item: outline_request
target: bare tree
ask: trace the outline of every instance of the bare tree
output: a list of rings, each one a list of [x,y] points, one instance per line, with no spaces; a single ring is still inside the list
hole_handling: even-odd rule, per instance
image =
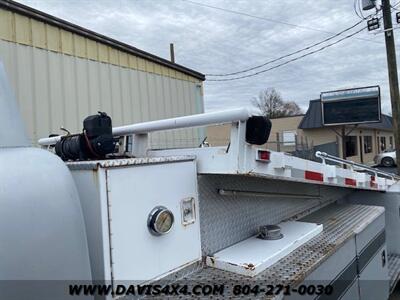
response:
[[[273,88],[270,88],[260,91],[258,97],[254,97],[251,101],[253,105],[260,109],[263,115],[267,116],[269,118],[276,118],[301,114],[302,112],[301,108],[293,101],[284,101],[281,96],[279,92],[278,92]]]

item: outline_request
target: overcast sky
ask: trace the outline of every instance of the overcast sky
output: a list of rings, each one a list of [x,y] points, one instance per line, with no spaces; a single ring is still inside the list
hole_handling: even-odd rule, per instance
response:
[[[228,73],[252,67],[320,41],[360,21],[353,9],[353,0],[305,0],[301,1],[285,0],[193,0],[199,3],[242,13],[242,15],[202,6],[184,0],[133,0],[127,1],[71,0],[67,1],[55,0],[20,0],[20,2],[167,59],[169,58],[169,43],[174,42],[176,62],[203,73]],[[247,79],[224,82],[205,82],[205,105],[206,111],[249,105],[250,99],[258,94],[260,90],[271,87],[276,88],[286,100],[296,101],[304,110],[308,107],[308,101],[319,97],[321,91],[369,85],[381,85],[383,111],[387,113],[390,109],[386,59],[383,33],[375,34],[365,31],[323,51],[265,73]],[[348,33],[356,31],[366,25],[364,23]],[[400,31],[395,31],[396,36],[400,36]]]

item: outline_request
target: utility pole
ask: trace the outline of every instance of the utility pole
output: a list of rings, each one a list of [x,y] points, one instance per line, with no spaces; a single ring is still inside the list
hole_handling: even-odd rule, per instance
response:
[[[396,155],[397,173],[400,174],[400,132],[399,128],[400,122],[400,99],[398,79],[396,56],[395,44],[394,39],[394,33],[392,23],[391,9],[390,0],[382,0],[382,6],[384,26],[385,42],[386,46],[387,60],[389,81],[391,102],[393,122],[393,126],[395,142]]]

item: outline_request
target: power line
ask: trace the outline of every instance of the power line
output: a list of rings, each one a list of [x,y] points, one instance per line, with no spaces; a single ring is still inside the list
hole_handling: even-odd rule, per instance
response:
[[[227,76],[235,75],[251,71],[260,68],[264,66],[278,61],[283,59],[294,55],[310,49],[326,42],[333,39],[342,34],[354,28],[363,22],[365,20],[361,20],[359,21],[353,25],[330,37],[321,41],[308,46],[304,48],[300,49],[288,54],[284,55],[272,60],[266,62],[257,66],[246,69],[239,71],[229,73],[221,74],[204,74],[207,76],[212,76],[216,77]]]
[[[304,29],[316,31],[326,33],[333,33],[331,32],[330,32],[310,27],[294,24],[287,22],[277,20],[265,17],[258,16],[243,12],[238,11],[215,6],[202,3],[189,0],[181,0],[181,1],[193,4],[199,6],[210,8],[226,12],[244,16],[253,18],[266,21],[285,25]]]
[[[277,20],[265,17],[258,16],[243,12],[235,10],[228,9],[211,5],[198,2],[190,0],[181,0],[181,1],[193,4],[194,5],[205,7],[230,13],[244,16],[257,19],[266,21],[285,25],[313,31],[320,32],[327,34],[336,34],[335,32],[327,31],[307,26],[299,25],[287,22]],[[356,38],[356,39],[370,42],[375,43],[381,43],[369,39],[361,38]]]
[[[365,17],[363,13],[362,3],[360,2],[363,0],[355,0],[358,1],[358,6],[359,12],[362,18],[363,19],[365,20],[369,17]]]
[[[395,8],[400,4],[400,3],[400,1],[395,4],[390,7]]]
[[[363,13],[363,10],[361,2],[363,0],[354,0],[353,7],[354,10],[356,14],[360,19],[364,20],[368,19],[369,16],[365,17]]]
[[[357,31],[338,40],[315,50],[302,55],[277,65],[267,69],[259,71],[255,73],[236,77],[223,79],[206,79],[209,81],[230,81],[242,79],[252,77],[273,70],[290,63],[301,59],[311,55],[322,51],[343,41],[352,37],[366,29],[366,27],[363,27],[363,28]]]
[[[365,20],[363,19],[349,27],[341,31],[330,37],[319,42],[313,44],[306,47],[293,52],[282,56],[259,65],[239,71],[229,73],[217,74],[205,74],[206,76],[221,77],[236,75],[243,73],[246,73],[253,70],[258,69],[262,67],[278,61],[289,57],[302,52],[308,50],[331,40],[354,28],[360,24]],[[379,11],[378,11],[374,14],[375,15],[379,13]],[[373,16],[373,15],[369,15],[367,18]]]
[[[400,11],[399,10],[396,6],[398,6],[400,3],[400,1],[396,3],[397,4],[391,5],[391,7],[392,9],[396,11]]]
[[[364,20],[364,16],[363,18],[359,13],[357,4],[359,4],[359,1],[358,0],[354,0],[353,5],[353,9],[355,13],[360,19]]]

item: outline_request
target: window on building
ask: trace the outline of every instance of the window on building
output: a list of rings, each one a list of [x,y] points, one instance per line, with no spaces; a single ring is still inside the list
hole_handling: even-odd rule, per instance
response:
[[[283,139],[283,145],[286,146],[294,146],[296,142],[296,131],[283,131],[283,135],[282,133]]]
[[[372,136],[364,136],[364,146],[363,144],[364,148],[364,153],[371,153],[372,151]]]
[[[357,141],[357,136],[346,136],[346,144],[345,142],[346,150],[346,157],[355,156],[356,156],[358,152],[357,149],[358,148]]]
[[[380,151],[384,151],[386,148],[386,137],[380,137]]]
[[[394,145],[393,138],[391,135],[389,138],[389,145],[390,149],[394,149]]]

